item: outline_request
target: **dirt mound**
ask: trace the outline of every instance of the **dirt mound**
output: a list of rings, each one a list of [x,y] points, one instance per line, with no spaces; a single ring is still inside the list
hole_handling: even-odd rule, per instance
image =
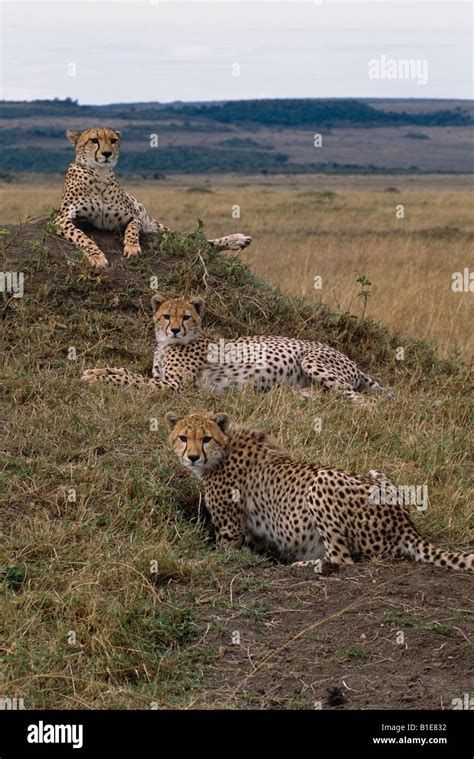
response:
[[[207,679],[202,705],[228,708],[419,709],[452,709],[474,683],[471,640],[474,633],[471,601],[472,577],[400,561],[387,565],[372,563],[343,568],[330,577],[315,576],[311,570],[282,567],[244,569],[233,575],[228,588],[206,595],[206,602],[199,607],[201,621],[209,625],[205,641],[219,647],[220,657]],[[223,595],[231,599],[224,612],[213,604]]]
[[[49,221],[45,218],[35,222],[1,227],[10,233],[4,238],[3,250],[11,271],[13,264],[25,272],[25,293],[32,292],[43,282],[61,281],[74,275],[79,276],[82,267],[80,254],[74,245],[59,237],[51,231]],[[143,289],[142,269],[139,259],[132,261],[123,259],[123,236],[99,230],[85,223],[76,225],[92,238],[105,254],[109,262],[109,267],[103,273],[90,275],[90,281],[98,283],[103,291],[117,291],[138,285]],[[141,242],[144,255],[156,276],[162,276],[172,264],[171,260],[167,261],[160,257],[148,255],[150,248],[148,240],[144,238]]]
[[[46,218],[32,223],[3,227],[7,232],[2,241],[6,271],[23,271],[25,275],[25,294],[37,292],[43,283],[52,291],[52,308],[65,309],[60,299],[78,298],[91,300],[91,305],[103,308],[147,310],[151,290],[159,289],[171,296],[179,293],[204,295],[206,302],[206,323],[229,337],[244,334],[283,334],[327,341],[345,352],[368,370],[376,365],[379,378],[386,381],[409,372],[415,367],[426,375],[431,372],[452,374],[457,370],[453,363],[440,360],[428,343],[397,334],[390,335],[387,328],[368,319],[361,319],[348,312],[334,313],[327,305],[301,298],[290,298],[259,280],[233,253],[217,253],[207,244],[200,221],[188,235],[172,232],[162,238],[152,235],[141,238],[142,255],[134,259],[124,259],[122,254],[123,240],[119,235],[97,230],[87,225],[80,225],[105,253],[110,266],[100,274],[88,273],[76,248],[53,233],[52,225]],[[393,352],[401,346],[407,348],[405,362],[393,362]]]

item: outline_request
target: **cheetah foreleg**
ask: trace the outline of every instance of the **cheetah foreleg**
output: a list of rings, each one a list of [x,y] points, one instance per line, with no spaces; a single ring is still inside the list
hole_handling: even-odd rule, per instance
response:
[[[105,367],[105,368],[86,369],[81,376],[81,380],[88,383],[101,382],[107,382],[120,385],[123,387],[152,387],[156,389],[168,389],[179,390],[178,384],[171,381],[151,378],[135,373],[123,368],[117,368]]]
[[[332,391],[358,405],[367,405],[367,399],[355,390],[352,384],[334,367],[325,367],[324,360],[317,351],[309,351],[301,358],[301,367],[307,377],[311,382],[320,384],[324,389]]]
[[[141,220],[138,218],[134,218],[126,226],[124,234],[124,257],[127,258],[135,257],[141,254],[141,249],[139,241],[139,236],[141,228]]]
[[[86,258],[88,265],[93,269],[100,270],[105,268],[109,265],[107,259],[95,242],[91,239],[81,230],[74,225],[68,212],[62,211],[55,220],[55,225],[59,234],[77,247]]]

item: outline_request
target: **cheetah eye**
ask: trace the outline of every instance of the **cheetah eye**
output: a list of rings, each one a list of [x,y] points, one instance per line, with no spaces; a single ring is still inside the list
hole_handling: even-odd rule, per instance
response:
[[[212,439],[212,437],[210,436],[204,436],[202,440],[204,444],[205,443],[209,443]]]
[[[191,318],[190,315],[183,315],[183,318],[182,316],[183,321],[186,321],[190,319]]]
[[[97,138],[90,138],[90,141],[93,143],[98,145],[99,143],[99,139]]]
[[[170,315],[166,314],[167,315],[162,315],[162,319],[163,318],[167,320],[170,320]]]
[[[187,441],[187,437],[183,435],[180,435],[179,438],[180,441],[184,443],[188,442]]]
[[[115,144],[119,141],[115,138],[112,138],[111,140],[111,144]]]

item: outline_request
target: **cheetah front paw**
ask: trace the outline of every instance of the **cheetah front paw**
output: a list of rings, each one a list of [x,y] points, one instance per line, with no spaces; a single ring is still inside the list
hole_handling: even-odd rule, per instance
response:
[[[89,267],[94,270],[102,270],[108,267],[108,261],[104,254],[98,249],[93,252],[88,254],[88,259],[87,259]]]
[[[310,567],[315,574],[319,574],[325,576],[332,574],[338,570],[338,565],[333,564],[323,559],[311,559],[309,560],[305,560],[293,562],[290,566],[296,568],[305,568]]]
[[[239,233],[237,233],[207,241],[219,251],[230,250],[235,250],[239,251],[249,246],[252,240],[252,237]]]
[[[141,246],[137,243],[125,243],[124,248],[124,257],[127,258],[138,257],[141,253]]]
[[[108,368],[102,368],[88,369],[84,371],[81,377],[81,381],[91,383],[104,380],[113,376],[123,375],[127,372],[122,368]]]
[[[320,559],[310,559],[308,560],[303,560],[292,562],[290,566],[293,567],[299,567],[297,568],[304,567],[302,568],[311,567],[316,573],[320,573],[322,571],[323,561]]]

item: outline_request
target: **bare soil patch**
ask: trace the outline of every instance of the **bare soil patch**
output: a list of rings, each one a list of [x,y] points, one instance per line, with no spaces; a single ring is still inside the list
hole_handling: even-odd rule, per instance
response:
[[[460,698],[474,687],[472,598],[473,576],[438,571],[433,568],[400,561],[386,564],[369,563],[341,569],[330,577],[317,576],[309,569],[282,567],[254,567],[229,574],[223,588],[204,590],[199,605],[201,622],[209,626],[205,640],[219,647],[220,656],[205,679],[205,687],[197,705],[249,708],[397,709],[453,709],[452,699]],[[223,595],[229,601],[226,609],[219,609]]]

